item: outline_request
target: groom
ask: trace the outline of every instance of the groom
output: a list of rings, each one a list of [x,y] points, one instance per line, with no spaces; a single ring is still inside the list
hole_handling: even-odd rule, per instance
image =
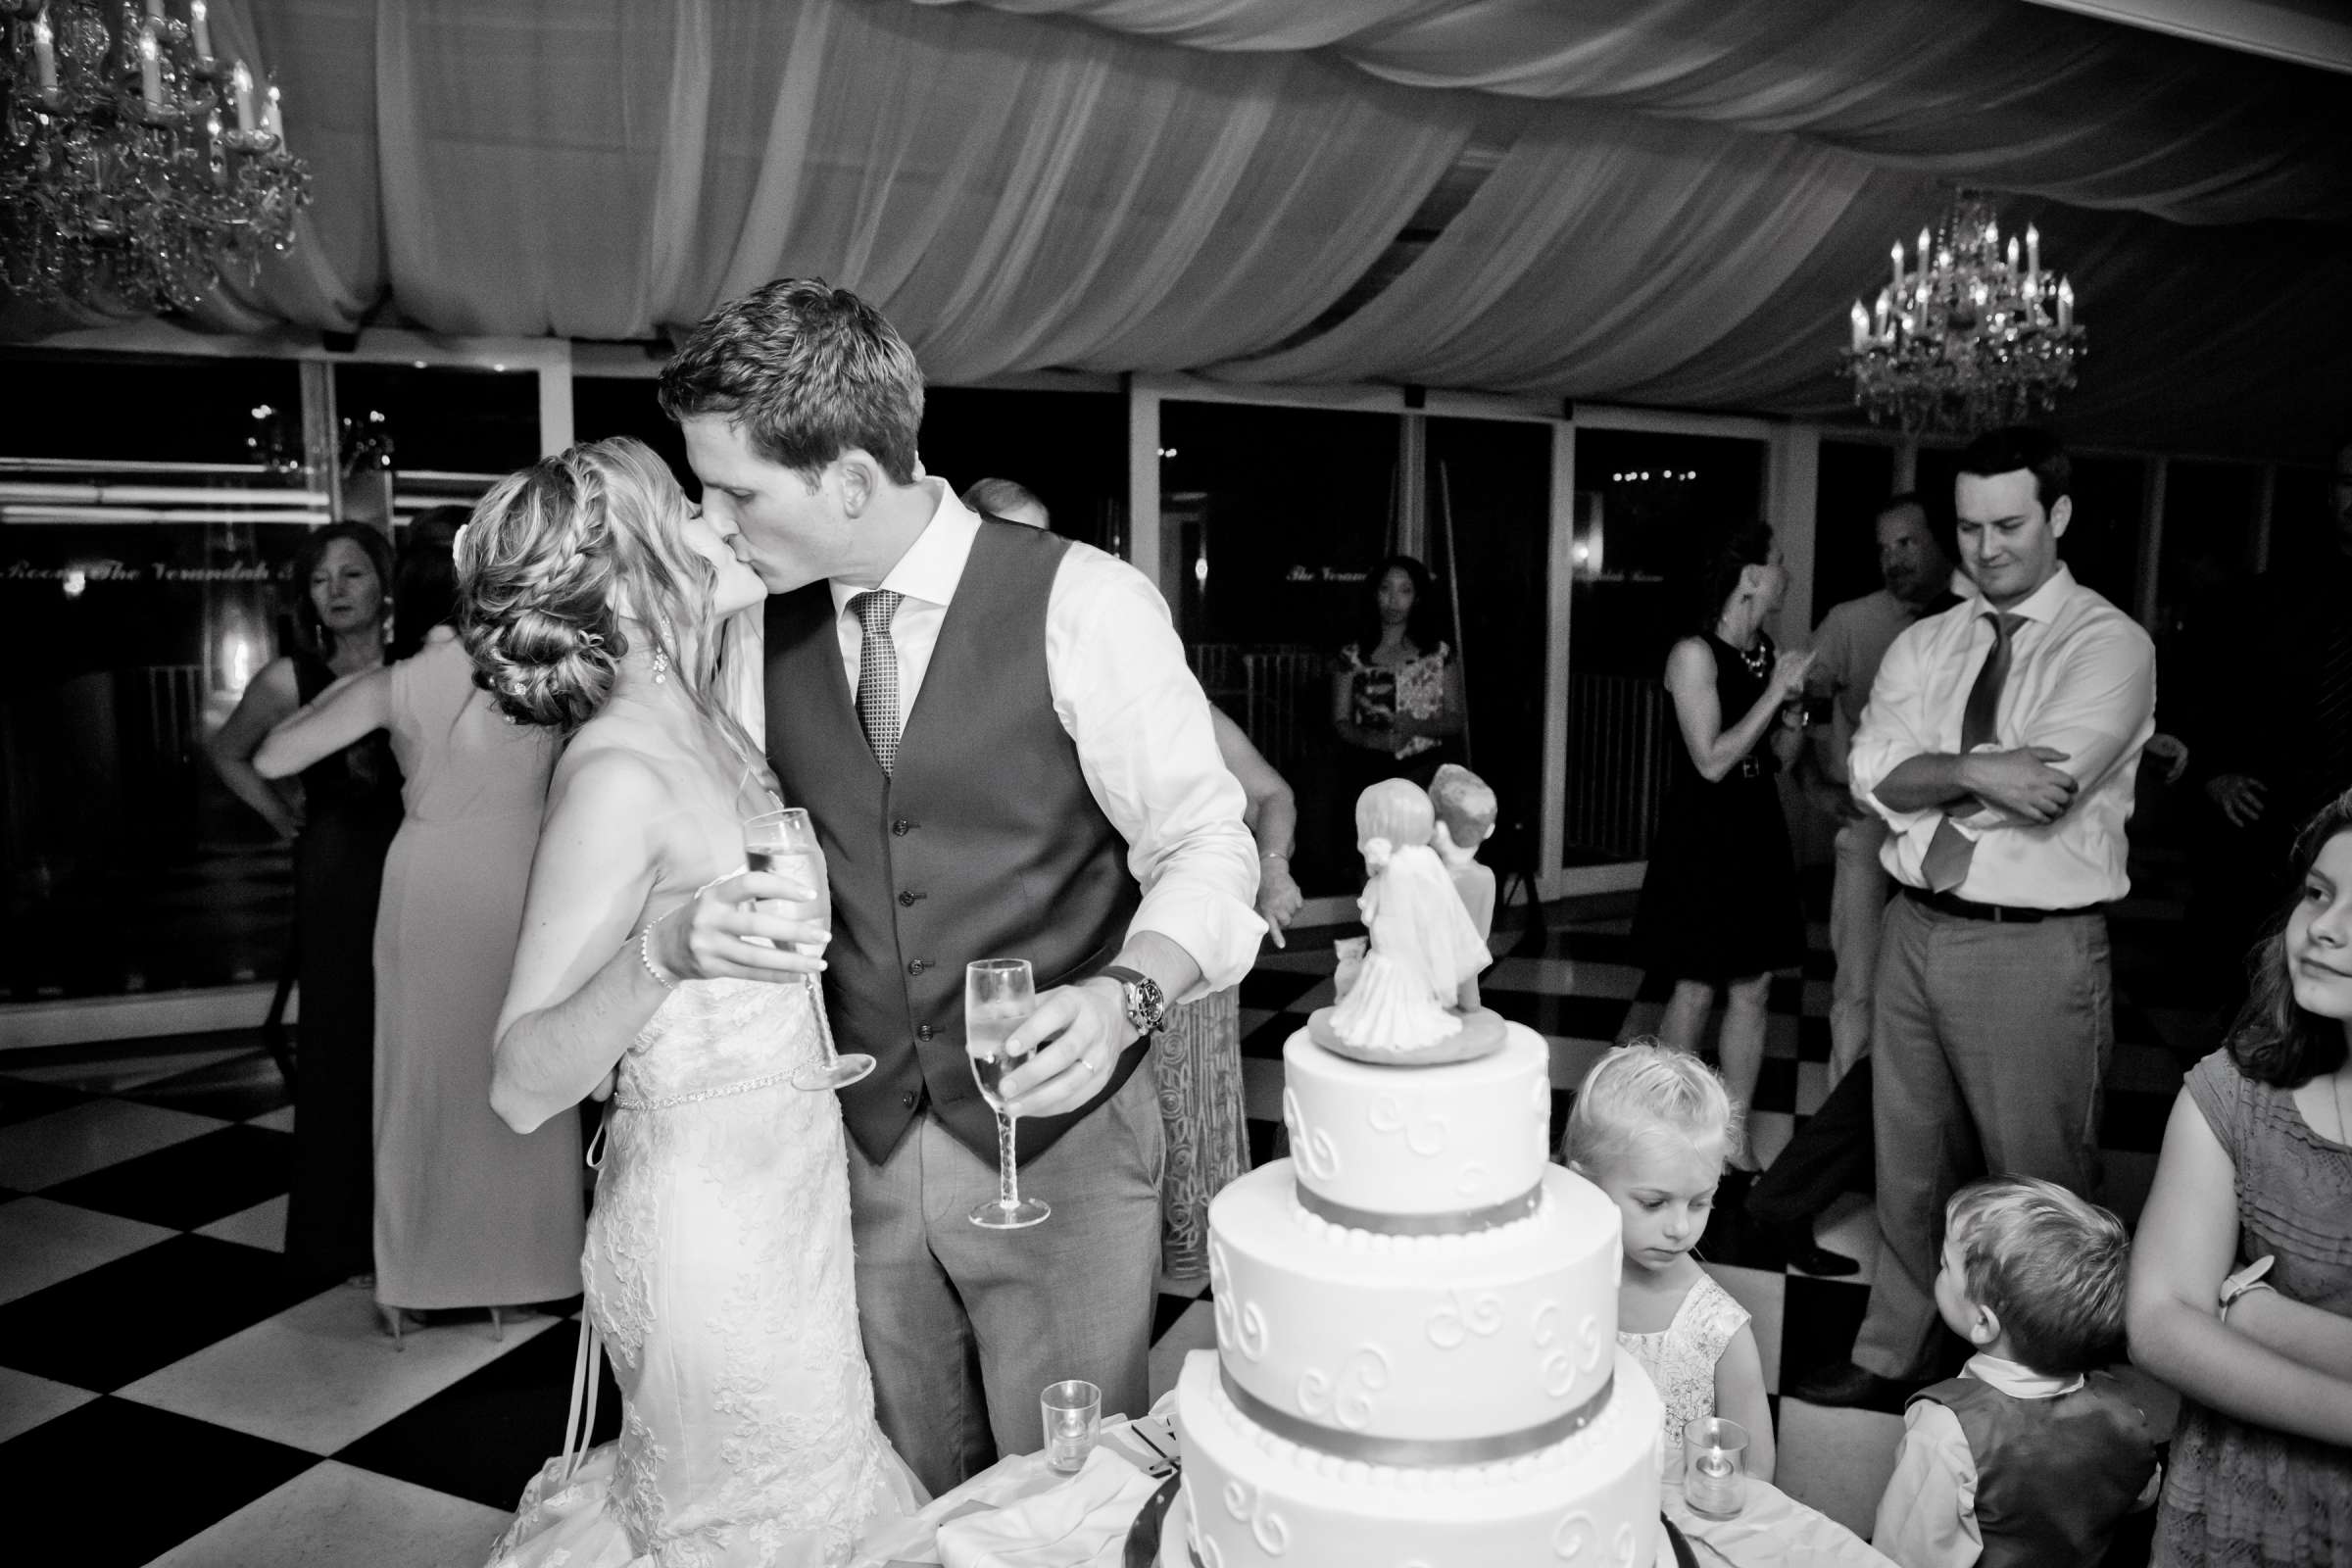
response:
[[[978,517],[919,466],[922,375],[908,347],[871,305],[815,280],[778,280],[722,307],[701,323],[661,375],[662,406],[680,422],[707,512],[734,522],[770,594],[766,623],[766,748],[787,799],[811,810],[826,858],[834,908],[825,991],[842,1048],[874,1055],[873,1074],[844,1091],[860,1318],[882,1428],[935,1495],[1004,1454],[1040,1446],[1039,1392],[1066,1377],[1100,1384],[1105,1412],[1144,1410],[1164,1140],[1148,1055],[1166,1004],[1235,984],[1251,962],[1263,925],[1251,910],[1257,870],[1240,787],[1217,758],[1207,705],[1152,584],[1118,559],[1041,531]],[[978,1230],[966,1215],[998,1191],[997,1133],[962,1048],[965,963],[999,956],[1032,960],[1040,1003],[1011,1045],[1037,1052],[1002,1085],[1018,1120],[1022,1189],[1051,1202],[1052,1217],[1024,1231]]]

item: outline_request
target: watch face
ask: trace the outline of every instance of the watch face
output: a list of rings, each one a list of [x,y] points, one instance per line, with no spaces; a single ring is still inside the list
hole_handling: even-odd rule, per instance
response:
[[[1166,1007],[1163,992],[1156,982],[1149,977],[1141,977],[1132,987],[1133,994],[1130,1005],[1130,1019],[1140,1031],[1148,1033],[1156,1028],[1164,1015]]]

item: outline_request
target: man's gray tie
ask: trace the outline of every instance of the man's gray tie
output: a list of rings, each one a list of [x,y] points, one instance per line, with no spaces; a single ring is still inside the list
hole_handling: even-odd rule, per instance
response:
[[[1987,612],[1984,617],[1993,623],[1995,641],[1971,689],[1964,710],[1960,748],[1962,756],[1997,740],[1996,719],[2001,695],[2011,663],[2014,632],[2026,617],[2011,613]],[[1932,892],[1948,893],[1962,885],[1968,873],[1976,843],[1958,830],[1948,814],[1939,821],[1922,862],[1922,871]]]
[[[889,634],[890,623],[905,595],[888,589],[859,593],[850,603],[862,631],[856,703],[859,720],[873,754],[886,775],[894,771],[901,734],[898,658]]]

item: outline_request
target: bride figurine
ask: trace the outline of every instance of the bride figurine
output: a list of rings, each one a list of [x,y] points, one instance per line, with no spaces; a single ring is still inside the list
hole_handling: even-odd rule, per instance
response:
[[[1310,1021],[1310,1036],[1327,1048],[1360,1060],[1423,1063],[1466,1059],[1485,1054],[1502,1041],[1500,1019],[1480,1009],[1465,1013],[1458,1004],[1460,989],[1492,959],[1431,841],[1436,814],[1428,794],[1407,780],[1392,779],[1370,786],[1356,803],[1358,845],[1370,876],[1358,905],[1369,934],[1368,946],[1348,994],[1335,1007],[1318,1011]]]

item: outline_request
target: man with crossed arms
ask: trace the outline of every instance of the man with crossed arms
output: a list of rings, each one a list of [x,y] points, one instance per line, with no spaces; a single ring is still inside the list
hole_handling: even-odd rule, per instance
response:
[[[2033,1175],[2095,1195],[2101,1085],[2112,1051],[2110,954],[2103,906],[2126,895],[2126,831],[2139,755],[2153,731],[2154,657],[2147,633],[2062,564],[2057,547],[2072,517],[2070,461],[2052,434],[2019,426],[1983,435],[1965,452],[1955,489],[1960,558],[1981,596],[1916,623],[1893,642],[1877,677],[1849,759],[1854,799],[1889,824],[1883,861],[1900,889],[1885,914],[1872,1026],[1880,1260],[1851,1364],[1817,1371],[1788,1392],[1815,1404],[1888,1406],[1935,1373],[1939,1320],[1933,1294],[1947,1196],[1980,1173]]]

